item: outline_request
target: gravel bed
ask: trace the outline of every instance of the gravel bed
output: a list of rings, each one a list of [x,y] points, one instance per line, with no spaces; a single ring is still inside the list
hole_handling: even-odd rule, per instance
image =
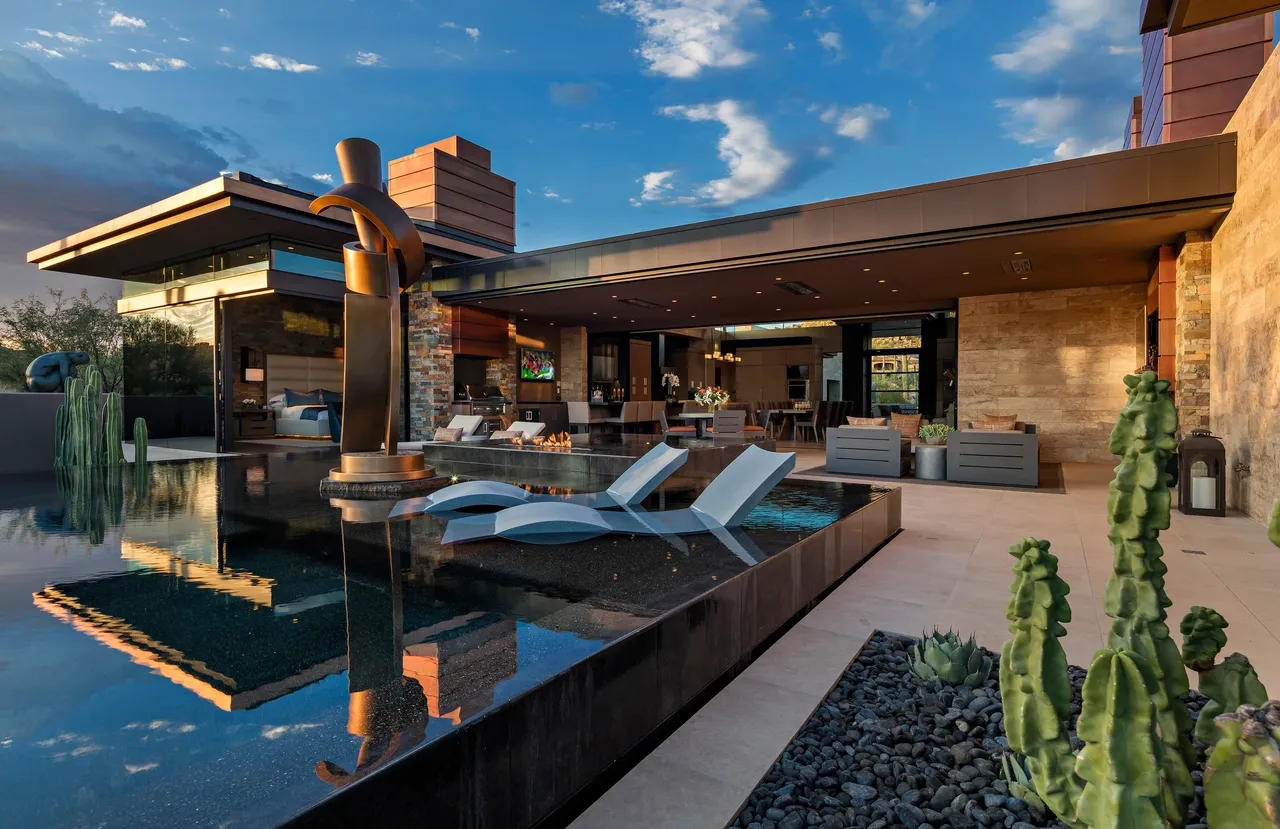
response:
[[[1030,829],[1065,826],[1053,817],[1010,795],[1001,773],[1001,756],[1008,750],[997,680],[999,655],[994,653],[991,677],[980,689],[919,682],[908,672],[908,652],[913,640],[877,632],[760,782],[731,827],[738,829],[832,829],[905,827],[909,829]],[[1069,668],[1074,688],[1070,727],[1074,731],[1085,670]],[[1187,829],[1203,829],[1199,769],[1192,773],[1198,788]],[[1186,699],[1195,718],[1205,699],[1193,691]]]

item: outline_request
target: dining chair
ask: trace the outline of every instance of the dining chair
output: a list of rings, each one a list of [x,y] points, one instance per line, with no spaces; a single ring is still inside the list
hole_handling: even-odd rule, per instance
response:
[[[696,427],[692,425],[670,426],[664,409],[659,412],[658,419],[661,429],[663,435],[673,435],[680,436],[696,434]]]
[[[736,435],[743,435],[745,431],[746,412],[739,410],[720,410],[714,413],[712,433],[717,436]]]

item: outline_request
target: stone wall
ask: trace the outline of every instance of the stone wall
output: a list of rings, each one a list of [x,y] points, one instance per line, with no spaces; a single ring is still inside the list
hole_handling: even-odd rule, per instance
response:
[[[588,400],[588,371],[587,330],[583,327],[570,327],[562,329],[560,336],[560,372],[559,376],[561,398],[565,401],[579,402]]]
[[[1225,131],[1238,134],[1237,185],[1233,208],[1213,234],[1212,248],[1211,305],[1211,428],[1224,442],[1227,454],[1229,505],[1265,522],[1280,491],[1280,62],[1274,53]],[[1246,465],[1248,471],[1237,471],[1237,465]]]
[[[962,425],[985,414],[1017,414],[1020,420],[1038,426],[1042,461],[1113,463],[1107,448],[1109,434],[1128,397],[1122,379],[1144,363],[1146,284],[1019,293],[959,299],[958,321],[958,423]]]
[[[505,399],[515,401],[518,388],[518,368],[519,348],[517,340],[517,328],[513,321],[508,323],[507,356],[503,359],[489,359],[486,364],[486,385],[497,386]]]
[[[1186,435],[1198,428],[1210,428],[1210,332],[1212,243],[1203,234],[1189,234],[1176,259],[1176,287],[1175,372],[1174,395],[1179,414],[1180,433]]]
[[[407,360],[409,375],[409,431],[411,440],[424,440],[434,433],[435,428],[446,424],[450,418],[453,394],[452,308],[443,304],[426,290],[408,294],[408,349]]]

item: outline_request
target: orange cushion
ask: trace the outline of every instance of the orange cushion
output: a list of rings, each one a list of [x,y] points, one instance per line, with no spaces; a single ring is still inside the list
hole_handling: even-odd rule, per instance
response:
[[[1013,424],[1017,422],[1018,418],[1017,414],[1007,415],[988,413],[983,413],[983,421],[990,423],[1004,423]]]
[[[979,421],[975,421],[970,424],[970,429],[977,431],[1018,431],[1015,422]]]
[[[852,426],[864,427],[881,426],[885,426],[885,418],[846,417],[847,425]]]
[[[749,432],[763,432],[765,431],[764,427],[753,425],[747,425],[744,427],[744,431]]]
[[[891,413],[891,423],[893,427],[899,429],[903,435],[908,435],[915,438],[918,434],[922,417],[920,414],[910,415],[896,413]]]
[[[459,428],[451,428],[441,427],[436,430],[433,440],[439,442],[456,442],[460,440],[464,431]]]

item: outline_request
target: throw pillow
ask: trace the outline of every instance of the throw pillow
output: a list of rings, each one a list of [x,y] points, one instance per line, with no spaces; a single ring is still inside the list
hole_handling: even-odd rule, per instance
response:
[[[1008,415],[988,413],[984,413],[983,417],[983,421],[990,423],[1002,423],[1013,424],[1017,422],[1018,418],[1017,414]]]
[[[286,407],[310,405],[320,405],[323,403],[319,390],[308,392],[301,392],[286,388],[284,392]]]
[[[859,427],[878,427],[885,426],[885,418],[846,417],[847,425]]]
[[[976,431],[1018,431],[1015,422],[1010,422],[976,421],[970,424],[970,429]]]
[[[343,402],[343,393],[340,391],[336,391],[324,389],[320,389],[318,392],[322,403],[339,403]]]
[[[490,433],[489,438],[491,440],[510,440],[519,437],[523,437],[523,432],[516,430],[503,430]]]
[[[897,413],[891,413],[891,422],[892,426],[900,431],[902,435],[914,438],[918,435],[922,416],[918,414],[913,415],[909,415]]]
[[[434,441],[441,442],[456,442],[461,439],[463,430],[456,428],[439,427],[436,431],[434,437]]]

